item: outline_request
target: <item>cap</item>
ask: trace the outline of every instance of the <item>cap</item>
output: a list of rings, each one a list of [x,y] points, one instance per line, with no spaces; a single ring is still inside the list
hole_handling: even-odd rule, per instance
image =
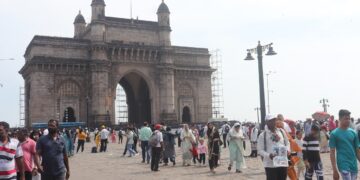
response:
[[[160,124],[156,124],[155,127],[156,131],[157,130],[161,129],[161,125]]]
[[[273,115],[268,115],[265,117],[265,121],[269,121],[275,119],[277,119],[277,117]]]

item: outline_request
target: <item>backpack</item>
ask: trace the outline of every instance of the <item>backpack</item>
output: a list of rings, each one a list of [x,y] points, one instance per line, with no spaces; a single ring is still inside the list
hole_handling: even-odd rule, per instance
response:
[[[150,138],[149,141],[149,145],[152,147],[156,147],[159,141],[158,142],[158,138],[155,132],[154,132]]]

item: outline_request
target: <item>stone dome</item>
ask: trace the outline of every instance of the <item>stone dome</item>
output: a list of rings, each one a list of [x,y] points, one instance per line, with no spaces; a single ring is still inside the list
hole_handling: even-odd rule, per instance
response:
[[[85,19],[81,13],[80,11],[79,13],[76,17],[74,23],[75,24],[80,23],[85,24],[86,23]]]
[[[164,2],[163,0],[159,7],[157,11],[157,13],[170,13],[168,6],[164,3]]]

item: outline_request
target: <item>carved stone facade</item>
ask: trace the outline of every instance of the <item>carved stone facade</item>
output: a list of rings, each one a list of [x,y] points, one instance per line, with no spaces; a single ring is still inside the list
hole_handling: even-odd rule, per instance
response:
[[[88,122],[90,126],[115,123],[115,107],[116,87],[119,83],[125,89],[129,111],[129,122],[140,125],[145,121],[154,123],[161,122],[172,123],[193,122],[206,122],[212,115],[211,73],[213,72],[209,63],[209,49],[174,46],[171,45],[170,32],[170,12],[164,1],[157,10],[158,22],[147,21],[109,17],[105,17],[105,2],[101,0],[92,0],[92,20],[88,25],[80,13],[75,19],[74,25],[75,29],[74,38],[35,36],[30,43],[25,53],[26,63],[20,71],[25,80],[26,106],[26,126],[36,122],[46,122],[51,118],[63,121],[73,121]],[[70,111],[72,116],[68,117]]]

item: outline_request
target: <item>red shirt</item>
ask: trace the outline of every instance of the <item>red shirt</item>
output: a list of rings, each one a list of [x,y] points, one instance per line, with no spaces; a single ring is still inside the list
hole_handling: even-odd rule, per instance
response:
[[[25,171],[30,172],[32,172],[33,168],[34,157],[36,153],[36,142],[33,140],[29,138],[28,138],[23,142],[22,141],[21,146],[23,151],[23,155],[24,167]]]

